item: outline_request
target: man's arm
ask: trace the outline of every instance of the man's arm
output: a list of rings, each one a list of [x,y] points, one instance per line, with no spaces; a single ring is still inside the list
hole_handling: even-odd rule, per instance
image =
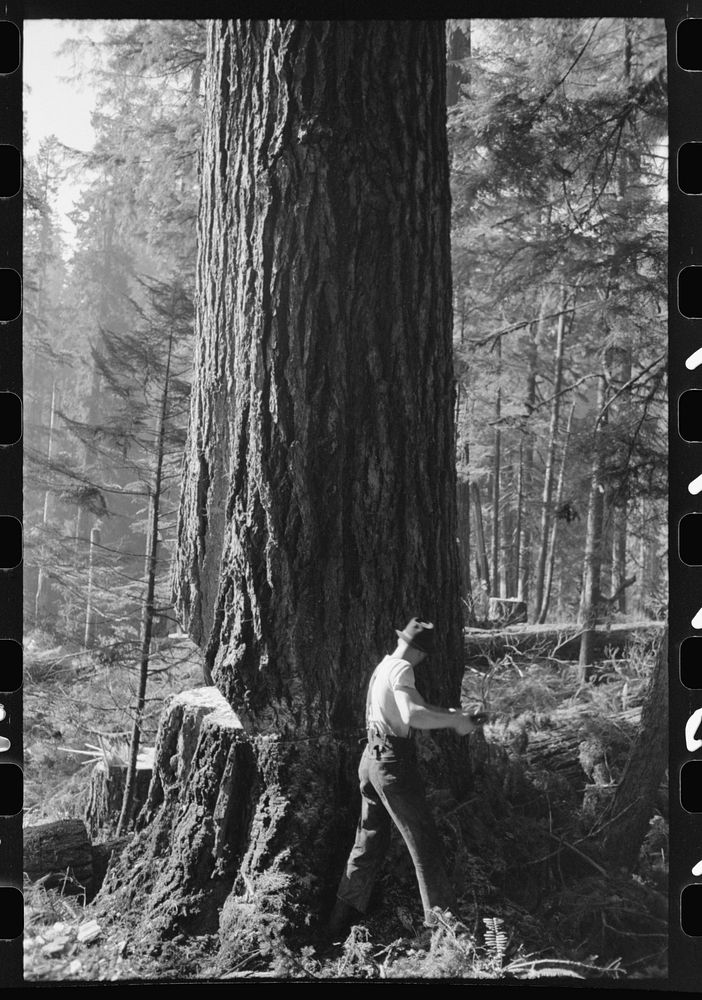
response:
[[[412,728],[425,730],[446,728],[453,729],[461,735],[466,735],[475,729],[476,725],[468,715],[459,711],[439,708],[428,704],[414,687],[398,687],[393,690],[397,706],[404,723]]]

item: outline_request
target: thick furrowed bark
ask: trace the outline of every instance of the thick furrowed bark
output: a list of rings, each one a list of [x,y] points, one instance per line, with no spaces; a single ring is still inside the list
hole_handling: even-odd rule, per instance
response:
[[[251,731],[318,731],[320,727],[343,729],[360,722],[365,681],[373,667],[411,614],[436,620],[441,642],[426,693],[435,701],[457,696],[462,671],[456,539],[448,173],[445,129],[443,28],[440,22],[338,22],[212,24],[201,217],[199,347],[180,531],[178,598],[188,629],[205,650],[215,681]]]

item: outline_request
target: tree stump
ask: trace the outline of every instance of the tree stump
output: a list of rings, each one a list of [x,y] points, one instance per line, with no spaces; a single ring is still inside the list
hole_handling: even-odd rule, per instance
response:
[[[147,801],[137,821],[138,833],[108,875],[97,905],[133,917],[135,936],[162,940],[179,934],[219,934],[224,961],[238,953],[255,950],[268,934],[271,924],[287,935],[306,928],[312,916],[328,912],[353,838],[360,807],[357,770],[361,749],[357,734],[344,739],[328,734],[290,739],[246,734],[233,710],[215,687],[185,691],[168,702],[161,719],[154,758],[154,771]],[[456,785],[465,779],[465,742],[455,739],[419,748],[428,772],[442,766]],[[416,896],[413,871],[409,871],[409,891]]]
[[[130,841],[130,835],[117,838],[113,838],[92,845],[93,873],[93,884],[94,892],[97,892],[103,883],[110,865],[115,860]]]
[[[145,805],[137,820],[138,834],[103,886],[102,905],[137,912],[148,931],[161,938],[180,932],[215,933],[220,926],[220,916],[227,901],[224,935],[251,933],[249,914],[253,900],[272,913],[283,896],[288,909],[301,894],[309,900],[329,876],[330,866],[340,871],[342,832],[349,823],[348,810],[354,791],[342,776],[352,771],[346,747],[330,738],[284,741],[272,736],[247,736],[234,712],[215,687],[185,691],[170,700],[162,715],[155,752],[153,777]],[[338,791],[335,800],[319,794],[322,783]]]
[[[32,882],[42,878],[45,888],[60,888],[65,894],[74,895],[85,893],[86,898],[90,898],[94,890],[94,880],[92,847],[84,822],[79,819],[67,819],[25,828],[23,832],[24,846],[24,870]]]
[[[87,804],[84,815],[90,836],[94,839],[113,833],[120,814],[126,779],[126,765],[123,761],[101,760],[94,766],[91,776]],[[146,800],[152,776],[153,762],[153,748],[144,749],[140,754],[137,763],[134,815],[142,807]]]

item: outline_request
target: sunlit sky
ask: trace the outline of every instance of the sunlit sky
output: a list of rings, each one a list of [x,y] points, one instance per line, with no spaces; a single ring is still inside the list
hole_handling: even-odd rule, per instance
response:
[[[27,19],[24,23],[23,79],[24,85],[23,103],[26,127],[25,155],[35,156],[41,140],[53,134],[64,144],[83,151],[90,150],[94,141],[94,134],[89,121],[95,98],[89,87],[79,81],[69,82],[63,79],[72,73],[72,58],[58,55],[57,51],[64,41],[79,34],[99,38],[102,33],[103,21],[35,20]],[[75,185],[64,183],[59,190],[58,205],[61,226],[68,238],[72,236],[73,228],[65,213],[71,211],[79,190]]]

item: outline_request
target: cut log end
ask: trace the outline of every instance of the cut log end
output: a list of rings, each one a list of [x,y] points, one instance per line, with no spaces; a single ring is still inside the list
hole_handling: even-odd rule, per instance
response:
[[[91,774],[87,805],[85,811],[85,820],[90,836],[94,839],[109,837],[114,834],[121,811],[126,780],[127,769],[126,765],[100,761],[95,766]],[[152,760],[150,755],[141,755],[137,765],[134,805],[134,813],[138,812],[146,801],[152,775]]]
[[[67,819],[28,827],[23,829],[24,855],[23,869],[30,882],[40,882],[46,889],[57,889],[64,895],[85,896],[85,901],[90,902],[101,886],[112,861],[126,845],[128,838],[115,839],[99,844],[92,844],[84,822],[79,819]]]

